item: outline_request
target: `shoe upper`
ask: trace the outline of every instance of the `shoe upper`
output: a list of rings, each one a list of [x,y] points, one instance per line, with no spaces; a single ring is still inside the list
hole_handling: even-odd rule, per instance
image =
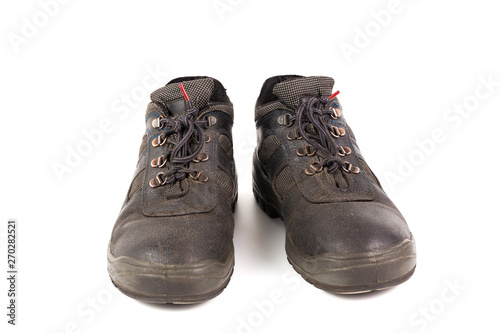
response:
[[[402,215],[387,196],[362,155],[352,131],[347,124],[338,98],[332,94],[334,79],[327,77],[303,77],[295,75],[270,77],[264,84],[256,105],[257,147],[254,156],[254,187],[265,181],[272,194],[270,199],[287,225],[288,234],[296,245],[310,255],[326,253],[365,253],[392,247],[411,237],[410,231]]]
[[[237,196],[237,183],[232,144],[233,108],[222,84],[213,78],[205,77],[184,77],[173,80],[151,94],[151,101],[146,110],[146,130],[140,150],[138,163],[126,198],[113,230],[110,242],[110,253],[116,257],[123,256],[160,264],[182,264],[199,262],[205,260],[222,258],[232,246],[234,224],[232,208]]]

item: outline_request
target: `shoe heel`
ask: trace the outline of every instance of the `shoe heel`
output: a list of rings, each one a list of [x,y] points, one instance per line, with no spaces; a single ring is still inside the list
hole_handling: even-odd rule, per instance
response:
[[[254,196],[259,206],[270,218],[275,218],[282,217],[277,208],[279,206],[279,202],[275,198],[274,192],[270,183],[262,176],[262,172],[259,167],[254,164],[253,177],[253,190]]]
[[[280,217],[280,214],[273,208],[267,204],[264,200],[265,199],[260,198],[254,189],[253,194],[254,192],[254,196],[260,208],[271,218],[276,218]]]

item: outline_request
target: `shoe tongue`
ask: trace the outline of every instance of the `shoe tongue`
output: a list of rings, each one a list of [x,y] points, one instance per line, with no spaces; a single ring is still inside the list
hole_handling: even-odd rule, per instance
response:
[[[155,91],[151,95],[152,102],[156,102],[162,104],[165,108],[167,113],[166,116],[177,116],[186,113],[186,102],[179,84],[182,84],[193,106],[200,110],[208,104],[214,90],[214,80],[211,78],[202,78],[193,80],[178,82],[169,84]]]
[[[283,103],[289,107],[296,109],[300,104],[301,97],[308,96],[327,97],[331,95],[334,83],[333,79],[329,77],[319,76],[313,76],[311,77],[296,78],[284,81],[275,85],[273,89],[273,94]]]

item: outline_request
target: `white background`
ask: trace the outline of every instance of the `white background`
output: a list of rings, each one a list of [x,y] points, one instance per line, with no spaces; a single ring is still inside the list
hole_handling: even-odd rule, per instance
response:
[[[213,0],[199,1],[68,1],[50,9],[52,16],[45,15],[39,1],[3,1],[0,7],[1,37],[0,85],[1,185],[1,267],[5,267],[5,223],[9,217],[19,220],[19,270],[18,327],[6,324],[7,285],[2,277],[0,296],[2,330],[29,332],[369,332],[498,332],[498,287],[499,177],[498,136],[500,97],[499,7],[491,0],[459,1],[401,0],[395,9],[389,0],[363,1],[305,1],[223,0],[218,2],[229,6],[223,14],[215,9]],[[366,159],[406,218],[416,238],[418,263],[416,273],[408,282],[387,291],[358,296],[335,296],[315,288],[299,278],[287,263],[284,248],[285,231],[281,221],[268,219],[259,209],[251,194],[251,154],[255,144],[254,105],[264,79],[279,74],[325,75],[334,77],[348,123],[353,129]],[[106,246],[133,173],[144,128],[143,118],[150,92],[176,77],[186,75],[210,75],[223,82],[235,108],[234,142],[240,193],[235,219],[236,268],[230,284],[220,296],[198,306],[151,306],[124,296],[111,287],[106,269]],[[69,150],[80,147],[88,152],[59,178],[53,166],[66,163]],[[98,129],[102,121],[111,123],[111,128],[89,147],[84,133]],[[156,83],[147,72],[157,68],[164,74]],[[387,13],[388,7],[393,13],[378,24],[373,13]],[[357,52],[348,56],[341,50],[348,45]],[[281,294],[278,304],[269,305],[274,294]],[[439,142],[429,143],[435,131],[440,134]],[[496,83],[489,87],[480,82],[488,79]],[[131,96],[132,106],[124,107],[127,96]],[[416,142],[426,142],[423,151]],[[141,87],[148,78],[148,90]]]

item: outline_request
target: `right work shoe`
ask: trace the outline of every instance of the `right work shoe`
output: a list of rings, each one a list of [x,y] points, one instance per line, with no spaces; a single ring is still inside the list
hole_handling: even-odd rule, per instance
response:
[[[237,184],[232,144],[233,107],[222,85],[218,80],[207,77],[182,77],[174,80],[151,94],[151,101],[146,111],[146,130],[140,150],[138,164],[124,204],[113,229],[108,249],[108,272],[115,286],[126,295],[139,300],[155,303],[174,303],[185,304],[202,302],[218,295],[228,285],[234,266],[233,231],[234,227],[233,212],[237,197]]]
[[[293,75],[271,77],[264,84],[256,106],[256,120],[258,144],[253,160],[253,190],[259,205],[270,217],[282,217],[286,227],[286,252],[291,265],[305,279],[319,288],[333,293],[359,293],[387,288],[402,283],[411,277],[416,266],[415,242],[404,218],[382,189],[380,184],[361,154],[353,133],[346,122],[336,93],[332,94],[334,79],[327,77],[304,77]]]

